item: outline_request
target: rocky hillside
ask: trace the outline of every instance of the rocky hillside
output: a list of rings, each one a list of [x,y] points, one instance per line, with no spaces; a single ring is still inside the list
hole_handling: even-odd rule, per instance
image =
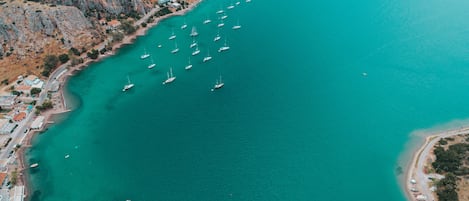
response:
[[[8,0],[6,1],[0,1],[0,80],[9,79],[10,81],[19,75],[27,73],[31,73],[39,75],[42,70],[44,57],[49,54],[57,55],[68,52],[73,47],[79,50],[85,50],[102,41],[107,37],[104,29],[98,22],[99,19],[104,19],[117,18],[123,16],[139,17],[151,10],[156,0],[46,0],[24,1]]]

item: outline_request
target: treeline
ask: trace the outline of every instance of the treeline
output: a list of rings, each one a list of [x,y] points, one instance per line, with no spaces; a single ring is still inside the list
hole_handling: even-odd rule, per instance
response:
[[[458,201],[457,184],[458,176],[469,175],[469,168],[462,165],[468,158],[469,144],[461,143],[450,145],[446,150],[440,145],[446,145],[448,140],[454,140],[451,138],[447,139],[443,139],[439,141],[439,145],[434,149],[434,153],[437,159],[431,164],[437,173],[445,175],[445,178],[437,182],[437,191],[436,191],[439,201]]]

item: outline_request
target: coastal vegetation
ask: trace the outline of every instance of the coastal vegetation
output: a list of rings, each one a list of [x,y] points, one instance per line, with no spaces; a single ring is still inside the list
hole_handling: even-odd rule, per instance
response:
[[[468,178],[469,172],[469,136],[457,136],[454,138],[444,138],[439,140],[433,151],[436,158],[431,164],[434,171],[439,174],[444,175],[444,177],[436,182],[436,192],[439,201],[458,201],[460,196],[458,192],[464,191],[464,189],[458,189],[461,187],[458,185]]]
[[[41,112],[49,109],[53,108],[53,103],[49,100],[45,100],[47,101],[44,101],[42,105],[38,106],[36,106],[37,111]]]
[[[87,52],[87,56],[92,59],[97,59],[99,55],[99,54],[98,50],[94,49],[93,49],[89,52]]]
[[[44,68],[41,74],[46,77],[48,77],[53,70],[57,67],[59,60],[57,56],[55,55],[47,55],[44,59]]]

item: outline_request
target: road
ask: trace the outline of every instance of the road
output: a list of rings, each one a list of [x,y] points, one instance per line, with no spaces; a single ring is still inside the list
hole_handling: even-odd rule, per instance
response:
[[[449,131],[439,134],[426,143],[423,148],[419,150],[419,154],[416,163],[417,163],[415,167],[415,162],[411,165],[415,168],[415,177],[414,179],[418,182],[414,185],[420,192],[422,195],[426,196],[427,200],[433,201],[435,198],[432,191],[430,190],[430,186],[428,185],[429,181],[430,181],[428,177],[432,176],[433,178],[437,176],[433,174],[425,174],[424,169],[427,163],[427,159],[432,149],[435,145],[440,139],[456,135],[469,133],[469,128],[464,128],[462,129]],[[414,172],[414,170],[410,170],[410,172]],[[411,178],[408,178],[408,183]]]

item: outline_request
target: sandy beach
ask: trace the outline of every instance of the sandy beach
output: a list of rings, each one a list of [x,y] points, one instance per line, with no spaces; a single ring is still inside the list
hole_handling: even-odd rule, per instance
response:
[[[54,115],[62,114],[71,111],[67,106],[64,95],[63,90],[69,77],[73,76],[78,71],[80,71],[87,67],[94,62],[98,62],[107,57],[115,54],[118,49],[128,44],[132,44],[137,37],[145,35],[149,29],[159,24],[161,20],[174,16],[183,15],[197,6],[202,0],[196,0],[186,8],[182,10],[159,17],[155,18],[153,22],[144,27],[140,26],[141,23],[145,22],[157,12],[161,9],[158,7],[154,8],[134,24],[139,26],[139,29],[133,34],[125,36],[122,41],[117,43],[112,46],[112,52],[104,55],[99,55],[98,59],[92,59],[86,58],[86,54],[81,56],[84,60],[84,63],[71,67],[70,65],[71,61],[68,62],[57,68],[51,75],[53,75],[55,71],[59,71],[65,68],[68,69],[66,73],[58,78],[57,80],[60,84],[60,88],[53,101],[54,103],[54,108],[41,113],[41,115],[45,117],[45,125],[42,130],[35,130],[30,131],[23,141],[23,145],[17,152],[17,161],[19,165],[18,170],[25,170],[29,167],[25,160],[25,150],[31,147],[31,141],[36,133],[40,133],[47,129],[48,124],[55,123],[51,121]],[[27,171],[21,171],[18,180],[19,183],[25,185],[25,192],[26,196],[31,195],[31,191],[27,177]],[[95,46],[95,49],[100,49],[106,45],[106,41]],[[50,77],[48,82],[52,81],[52,77]]]
[[[432,181],[428,178],[441,178],[441,175],[433,173],[429,174],[425,172],[425,168],[429,162],[434,159],[433,150],[436,143],[442,138],[444,138],[462,134],[469,134],[469,127],[461,127],[457,129],[444,131],[432,134],[426,137],[425,140],[421,146],[417,151],[413,153],[412,159],[406,170],[405,175],[405,179],[404,190],[408,200],[414,200],[412,201],[422,200],[426,200],[430,201],[437,200],[436,196],[432,190],[429,184]],[[413,189],[414,191],[410,190]]]

